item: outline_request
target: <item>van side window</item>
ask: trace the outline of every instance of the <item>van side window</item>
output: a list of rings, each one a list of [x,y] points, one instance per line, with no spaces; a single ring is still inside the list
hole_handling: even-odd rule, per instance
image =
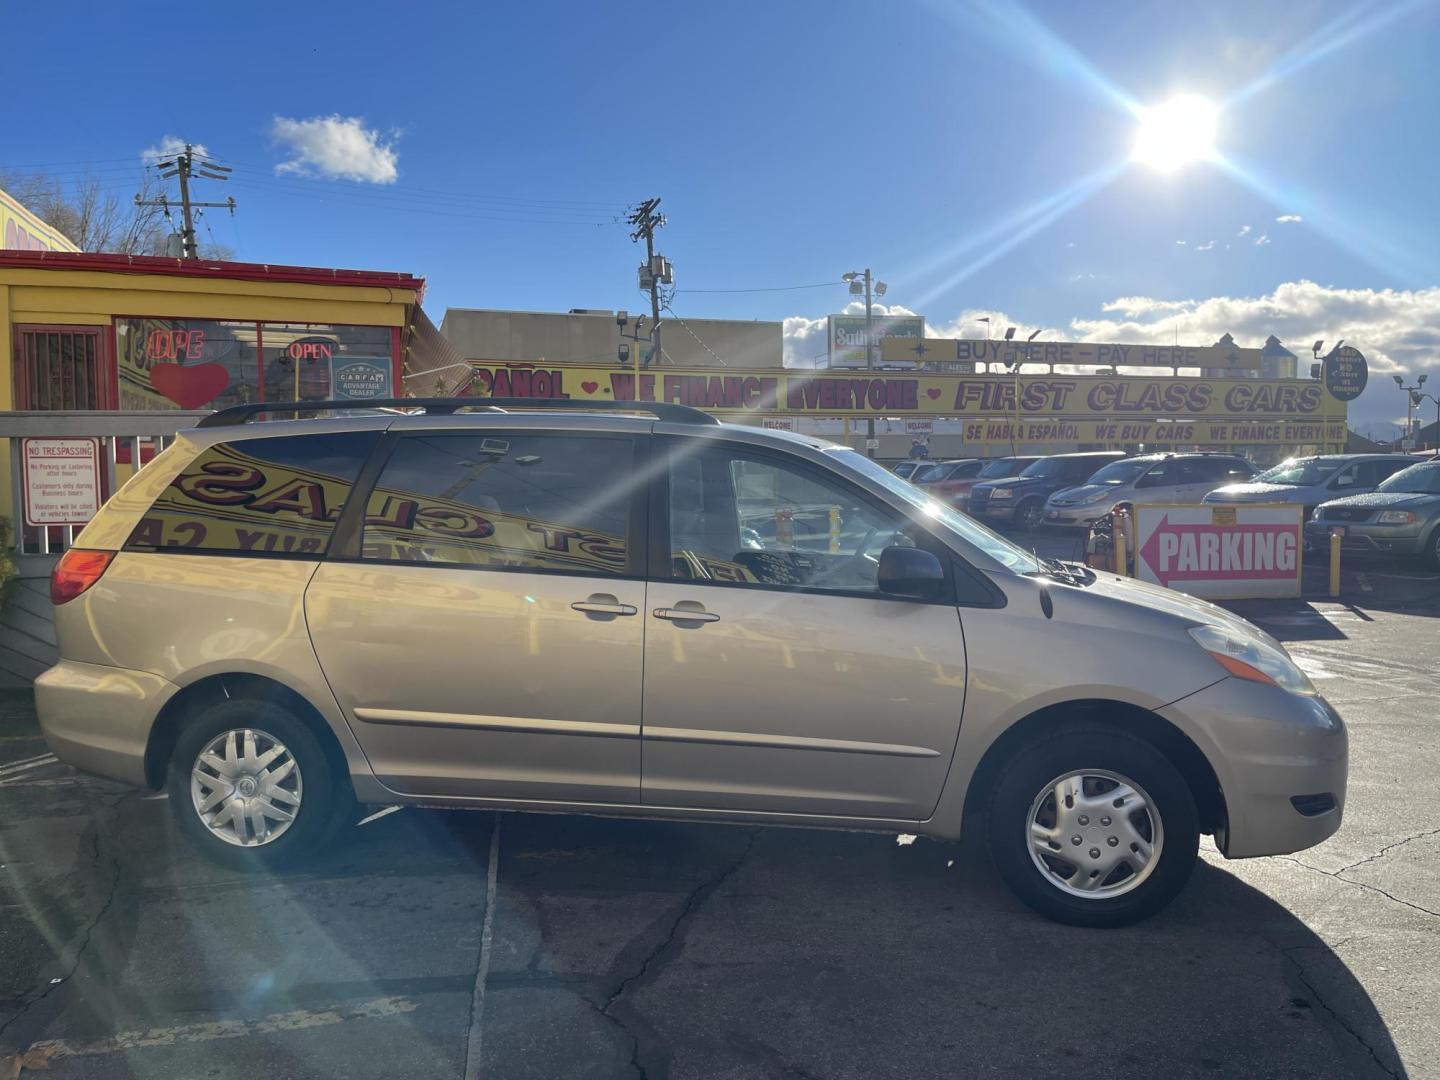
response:
[[[671,458],[669,482],[671,577],[719,583],[862,593],[878,593],[878,556],[885,547],[922,545],[929,539],[900,513],[874,503],[840,479],[825,472],[741,449],[681,445]]]
[[[211,446],[195,457],[167,487],[136,526],[126,543],[126,550],[199,552],[227,556],[321,558],[347,496],[380,433],[364,431],[329,434],[303,434],[236,440]]]
[[[368,502],[361,540],[362,559],[491,569],[621,575],[626,574],[631,498],[641,482],[633,469],[634,445],[630,438],[580,434],[539,434],[489,429],[484,433],[415,433],[401,438],[380,474]]]

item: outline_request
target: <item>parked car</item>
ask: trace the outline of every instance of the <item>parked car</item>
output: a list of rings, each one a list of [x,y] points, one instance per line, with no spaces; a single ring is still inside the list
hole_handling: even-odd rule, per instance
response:
[[[1247,480],[1255,475],[1256,469],[1240,455],[1200,453],[1161,453],[1139,456],[1114,462],[1102,468],[1081,485],[1058,491],[1049,497],[1045,507],[1045,524],[1061,526],[1088,526],[1121,504],[1184,503],[1198,502],[1208,492],[1221,485]]]
[[[1422,459],[1405,455],[1381,454],[1342,454],[1338,455],[1319,455],[1289,459],[1257,475],[1250,481],[1222,486],[1204,496],[1202,503],[1217,504],[1265,502],[1301,504],[1306,519],[1320,503],[1347,495],[1360,494],[1375,490],[1384,479]]]
[[[1388,477],[1371,493],[1345,497],[1321,503],[1305,526],[1306,539],[1313,546],[1327,545],[1331,533],[1340,533],[1343,550],[1389,555],[1423,556],[1440,568],[1440,461],[1430,460],[1409,467]]]
[[[908,459],[898,463],[892,467],[892,472],[903,479],[910,479],[917,470],[924,466],[929,466],[930,462],[920,459]]]
[[[1039,456],[1007,456],[999,458],[986,459],[983,467],[973,479],[964,483],[964,487],[955,492],[950,499],[951,505],[962,510],[968,510],[970,490],[977,482],[1015,477],[1032,463],[1039,460]]]
[[[1046,501],[1055,491],[1081,484],[1102,467],[1127,456],[1119,451],[1076,453],[1043,457],[1033,462],[1012,478],[977,483],[970,489],[968,512],[977,518],[999,522],[1012,522],[1026,530],[1033,531],[1043,525]]]
[[[933,498],[948,502],[961,491],[967,491],[985,464],[984,460],[973,458],[952,459],[934,463],[912,475],[909,480]]]
[[[182,831],[223,864],[262,871],[323,852],[359,815],[357,803],[457,806],[847,828],[957,839],[964,820],[983,820],[1000,874],[1036,911],[1076,925],[1119,926],[1153,914],[1185,885],[1203,831],[1231,858],[1294,852],[1330,837],[1342,821],[1348,746],[1343,722],[1276,641],[1233,613],[1168,590],[1041,559],[927,496],[860,453],[804,436],[729,424],[680,405],[618,403],[577,411],[527,399],[490,399],[505,410],[455,415],[455,400],[403,399],[409,414],[247,423],[275,403],[224,409],[181,435],[104,506],[61,559],[51,580],[60,660],[35,681],[41,728],[56,756],[82,770],[164,792]],[[826,507],[832,530],[803,534],[791,528],[796,507]],[[772,537],[745,523],[774,522]]]

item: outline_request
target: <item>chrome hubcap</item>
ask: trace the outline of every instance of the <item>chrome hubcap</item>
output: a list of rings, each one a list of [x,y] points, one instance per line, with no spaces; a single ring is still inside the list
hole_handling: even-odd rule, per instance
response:
[[[302,783],[300,770],[288,748],[273,736],[261,730],[245,728],[229,730],[213,739],[200,752],[192,767],[191,798],[197,814],[211,832],[226,843],[253,848],[269,843],[285,833],[294,822],[301,803]]]
[[[1162,821],[1153,801],[1138,784],[1118,773],[1101,770],[1080,770],[1062,775],[1046,785],[1034,799],[1027,817],[1027,842],[1032,860],[1048,882],[1065,893],[1089,899],[1111,898],[1133,891],[1149,877],[1159,860],[1163,843]]]

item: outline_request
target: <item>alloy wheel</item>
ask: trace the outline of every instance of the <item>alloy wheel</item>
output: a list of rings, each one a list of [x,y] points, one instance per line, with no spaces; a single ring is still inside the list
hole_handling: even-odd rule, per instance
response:
[[[1139,887],[1156,870],[1164,842],[1162,822],[1154,802],[1139,784],[1120,774],[1102,770],[1087,769],[1063,774],[1043,787],[1033,801],[1026,819],[1027,841],[1032,862],[1050,884],[1068,895],[1097,900],[1121,896]]]
[[[223,842],[242,847],[257,847],[274,842],[290,828],[299,813],[303,789],[301,773],[292,752],[274,736],[254,728],[236,728],[219,734],[202,748],[192,765],[190,790],[195,811],[210,832]]]

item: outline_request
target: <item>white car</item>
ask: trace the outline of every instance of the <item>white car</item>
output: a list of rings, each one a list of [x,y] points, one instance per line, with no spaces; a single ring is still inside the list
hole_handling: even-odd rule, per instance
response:
[[[1081,485],[1061,490],[1050,497],[1045,507],[1044,524],[1060,526],[1087,526],[1110,512],[1119,504],[1197,503],[1209,492],[1224,485],[1247,482],[1257,470],[1239,455],[1202,453],[1160,453],[1124,459],[1105,466]]]

